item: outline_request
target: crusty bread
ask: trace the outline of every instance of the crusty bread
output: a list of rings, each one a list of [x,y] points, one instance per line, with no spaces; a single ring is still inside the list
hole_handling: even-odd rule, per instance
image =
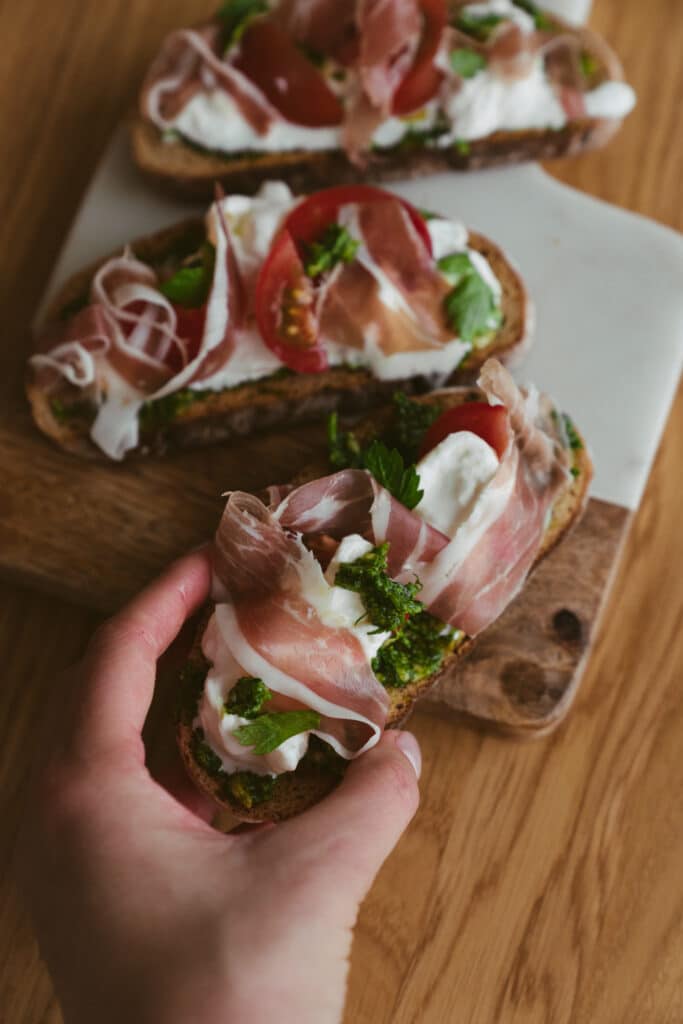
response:
[[[265,180],[282,179],[296,192],[308,192],[334,184],[395,180],[448,170],[475,170],[481,168],[564,157],[605,145],[622,123],[614,119],[583,118],[569,123],[561,129],[499,131],[483,138],[441,149],[411,147],[369,152],[364,166],[353,165],[342,150],[223,155],[202,150],[179,139],[167,140],[155,126],[137,113],[131,117],[130,136],[133,157],[140,170],[156,187],[160,186],[178,195],[199,199],[212,199],[217,180],[228,191],[252,194]],[[587,28],[573,26],[552,15],[552,23],[578,38],[582,50],[592,55],[597,63],[592,85],[607,79],[623,81],[623,70],[617,57],[601,37]]]
[[[207,393],[179,411],[173,419],[142,428],[137,454],[156,454],[213,443],[271,428],[282,423],[292,424],[318,418],[337,408],[343,412],[363,412],[389,398],[397,388],[410,392],[426,389],[428,382],[422,378],[400,381],[378,381],[368,370],[337,367],[319,374],[293,374],[249,382],[229,390]],[[475,378],[481,365],[491,355],[508,365],[524,351],[530,340],[532,325],[532,310],[521,276],[500,249],[486,237],[471,232],[468,243],[487,258],[503,289],[502,310],[505,323],[488,344],[471,352],[452,375],[452,383],[468,382]],[[30,372],[26,387],[35,422],[41,430],[64,449],[80,456],[106,458],[89,438],[90,425],[87,416],[60,421],[55,415],[51,403],[54,397],[38,387]],[[203,221],[193,219],[133,243],[133,250],[140,259],[157,264],[179,247],[197,248],[204,236]],[[45,321],[58,320],[62,310],[86,294],[100,262],[76,274],[65,284],[51,303]],[[78,390],[69,385],[64,385],[65,402],[78,400]]]
[[[306,809],[320,799],[336,785],[343,773],[343,766],[333,761],[333,770],[320,765],[315,758],[304,759],[296,770],[276,778],[272,799],[247,808],[241,805],[225,786],[228,776],[216,777],[206,772],[197,762],[192,753],[194,720],[198,695],[196,690],[194,695],[184,692],[178,722],[178,741],[184,763],[194,782],[220,805],[227,808],[237,817],[245,821],[282,820]],[[592,461],[584,442],[581,447],[571,450],[573,477],[555,500],[540,548],[532,569],[564,538],[581,517],[588,499],[588,491],[593,472]],[[414,703],[433,686],[457,670],[459,664],[477,642],[477,638],[465,638],[445,660],[440,672],[403,688],[389,688],[390,708],[386,728],[399,727],[411,713]],[[458,388],[418,397],[417,401],[424,403],[438,403],[447,408],[472,400],[481,400],[481,393],[475,388]],[[190,659],[194,678],[202,680],[209,668],[201,650],[201,639],[213,609],[211,605],[203,612]],[[385,407],[354,428],[354,433],[364,443],[381,433],[389,421],[392,412]],[[292,482],[298,485],[330,473],[329,465],[323,460],[309,466]]]

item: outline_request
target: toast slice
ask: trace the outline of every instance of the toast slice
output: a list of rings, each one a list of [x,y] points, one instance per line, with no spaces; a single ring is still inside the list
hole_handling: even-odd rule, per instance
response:
[[[499,130],[485,136],[439,148],[413,137],[390,147],[376,148],[365,154],[363,163],[353,163],[343,150],[296,150],[277,152],[246,151],[232,154],[210,151],[180,137],[165,135],[151,122],[136,112],[130,117],[130,141],[133,158],[139,169],[152,184],[185,198],[211,199],[217,180],[228,191],[254,193],[264,181],[276,178],[284,181],[296,192],[308,192],[334,184],[397,180],[450,170],[470,170],[564,157],[604,146],[619,129],[622,120],[615,118],[581,116],[558,129]],[[624,81],[623,69],[617,56],[601,37],[587,28],[574,26],[554,15],[543,12],[545,22],[555,31],[572,35],[591,70],[584,83],[591,89],[606,81]],[[454,16],[462,1],[450,4]]]
[[[209,664],[202,653],[201,639],[213,609],[211,605],[202,614],[194,644],[181,678],[177,731],[178,743],[187,771],[196,784],[219,804],[244,821],[281,820],[301,812],[331,791],[343,776],[346,762],[323,743],[316,743],[304,757],[295,771],[278,776],[268,785],[268,795],[249,793],[249,773],[229,775],[220,769],[220,762],[195,732],[193,724]],[[586,506],[593,469],[591,458],[581,435],[572,426],[571,439],[571,481],[556,497],[532,571],[553,548],[565,537],[579,520]],[[477,639],[463,636],[445,659],[439,671],[408,686],[388,688],[390,707],[386,728],[398,728],[409,716],[416,701],[434,685],[458,670],[459,665],[476,644]],[[452,388],[416,398],[419,403],[436,404],[445,409],[470,401],[481,401],[481,394],[476,388]],[[354,427],[354,434],[363,445],[382,435],[391,424],[392,410],[384,407]],[[330,465],[324,459],[307,467],[292,483],[300,485],[330,473]]]
[[[427,390],[430,382],[422,377],[399,381],[379,381],[367,369],[341,366],[316,374],[299,374],[284,368],[275,374],[221,391],[183,391],[146,406],[140,419],[140,444],[133,454],[158,455],[249,435],[284,423],[291,424],[317,419],[335,409],[345,413],[361,413],[387,400],[398,387],[410,394]],[[470,231],[467,244],[486,258],[502,287],[502,326],[485,346],[474,347],[453,373],[450,382],[463,383],[475,379],[482,364],[490,355],[509,365],[525,352],[533,330],[533,310],[520,275],[501,249],[486,237]],[[25,384],[34,419],[40,430],[65,450],[82,457],[107,458],[88,436],[95,410],[83,402],[79,389],[65,382],[58,392],[49,394],[39,388],[30,372]],[[170,260],[197,250],[206,237],[203,219],[189,220],[132,243],[134,255],[158,269]],[[61,321],[69,310],[83,305],[96,271],[105,259],[76,274],[64,284],[47,309],[46,323]]]

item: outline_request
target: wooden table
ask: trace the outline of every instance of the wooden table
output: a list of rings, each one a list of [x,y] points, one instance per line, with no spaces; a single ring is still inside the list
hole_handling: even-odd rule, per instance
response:
[[[352,960],[347,1020],[351,1024],[508,1024],[512,1022],[672,1024],[683,1021],[683,649],[681,483],[683,460],[683,395],[679,393],[576,706],[566,725],[551,738],[527,746],[418,714],[413,720],[425,757],[421,808],[411,828],[384,868],[360,914]],[[19,399],[22,354],[18,347],[86,183],[113,127],[134,96],[135,86],[162,33],[213,8],[212,1],[64,0],[49,4],[25,0],[4,9],[0,82],[3,167],[0,191],[4,270],[0,287],[4,340],[0,416],[27,416]],[[597,0],[593,24],[613,41],[639,94],[639,106],[608,151],[554,165],[559,178],[599,196],[682,229],[683,138],[680,131],[680,99],[683,94],[683,13],[676,0]],[[18,816],[37,709],[56,671],[78,656],[97,619],[92,611],[64,605],[4,582],[0,586],[0,648],[4,670],[0,707],[3,877]],[[28,925],[8,883],[0,890],[0,1020],[9,1024],[44,1024],[62,1019]],[[45,501],[59,501],[58,480]],[[0,490],[0,504],[13,498]]]

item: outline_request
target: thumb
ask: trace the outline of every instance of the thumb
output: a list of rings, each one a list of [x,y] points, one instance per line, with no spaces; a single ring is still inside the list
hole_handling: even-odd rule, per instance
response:
[[[421,768],[420,748],[416,739],[411,733],[391,730],[384,733],[376,747],[350,764],[344,779],[338,788],[320,803],[298,817],[279,826],[275,833],[289,850],[298,849],[309,859],[308,869],[321,870],[328,883],[331,874],[339,885],[346,878],[359,901],[369,887],[382,864],[392,850],[415,813],[419,802],[418,780]]]

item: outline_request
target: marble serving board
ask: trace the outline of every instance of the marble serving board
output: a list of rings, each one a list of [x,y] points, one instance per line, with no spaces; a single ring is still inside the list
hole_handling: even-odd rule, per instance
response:
[[[447,173],[391,186],[414,203],[457,218],[500,243],[519,266],[537,308],[535,345],[517,372],[519,380],[534,380],[570,412],[589,440],[597,471],[586,519],[565,544],[548,558],[499,623],[485,634],[464,666],[424,703],[435,711],[462,711],[524,736],[545,731],[562,718],[575,692],[630,512],[637,507],[675,390],[683,353],[683,240],[673,232],[563,186],[534,166],[465,174]],[[323,448],[323,432],[302,428],[160,460],[140,460],[122,465],[81,462],[58,451],[24,423],[10,439],[0,438],[7,465],[6,494],[19,496],[0,503],[0,568],[12,576],[105,610],[115,607],[179,553],[211,535],[221,512],[221,492],[236,487],[252,489],[286,480]],[[56,267],[45,301],[70,274],[89,262],[198,210],[153,193],[134,171],[123,130],[113,140],[86,195]],[[58,480],[60,501],[54,504],[45,496]]]

